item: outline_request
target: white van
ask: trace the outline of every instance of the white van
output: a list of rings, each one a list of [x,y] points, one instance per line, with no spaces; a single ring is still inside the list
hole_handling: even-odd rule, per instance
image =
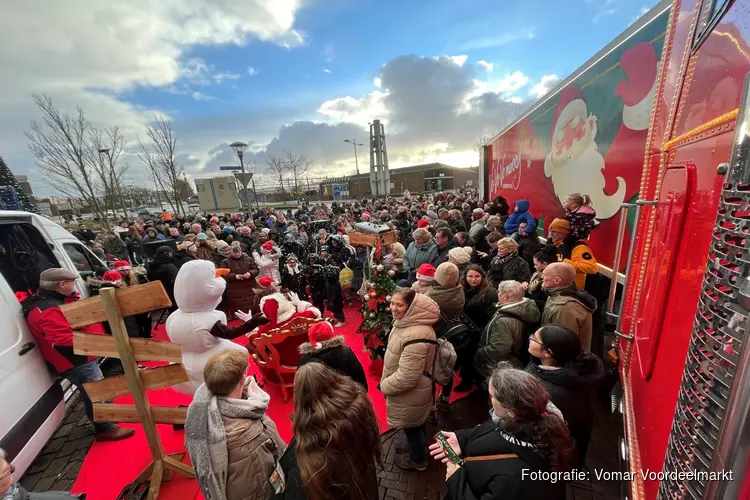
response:
[[[8,459],[16,468],[15,478],[20,478],[64,419],[65,409],[62,387],[47,367],[27,326],[15,293],[37,289],[40,271],[52,267],[63,267],[80,273],[83,279],[78,281],[77,288],[83,297],[90,295],[84,279],[98,267],[107,266],[75,237],[61,226],[42,216],[25,212],[0,211],[0,447],[6,451]]]

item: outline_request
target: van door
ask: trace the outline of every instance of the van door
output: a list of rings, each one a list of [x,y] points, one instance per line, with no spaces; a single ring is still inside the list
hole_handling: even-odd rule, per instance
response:
[[[18,470],[23,471],[29,465],[57,427],[64,417],[63,392],[58,382],[54,380],[38,349],[22,315],[21,307],[12,290],[5,280],[0,277],[0,371],[0,398],[2,409],[0,413],[0,447],[6,451],[8,460],[13,462]]]
[[[71,239],[70,241],[63,241],[60,244],[69,263],[68,267],[78,272],[81,278],[76,283],[77,291],[84,297],[92,295],[85,281],[90,277],[95,276],[96,269],[107,266],[92,253],[80,242]]]

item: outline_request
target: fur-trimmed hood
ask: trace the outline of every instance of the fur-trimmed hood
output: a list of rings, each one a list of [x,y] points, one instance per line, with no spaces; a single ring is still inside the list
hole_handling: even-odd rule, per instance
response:
[[[307,354],[324,351],[325,350],[345,345],[345,338],[342,336],[336,336],[328,340],[323,341],[318,344],[320,347],[309,342],[304,343],[300,345],[298,349],[301,354]]]

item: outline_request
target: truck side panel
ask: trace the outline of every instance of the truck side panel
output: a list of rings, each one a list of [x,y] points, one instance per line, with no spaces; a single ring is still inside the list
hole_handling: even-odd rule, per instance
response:
[[[568,194],[576,192],[589,195],[601,224],[591,235],[591,246],[599,262],[608,267],[613,266],[620,204],[636,198],[640,185],[646,141],[659,72],[659,66],[668,18],[668,8],[612,49],[592,66],[544,101],[489,144],[486,150],[486,163],[488,171],[486,191],[488,199],[503,195],[510,203],[520,199],[532,200],[531,213],[543,221],[538,225],[545,230],[554,218],[563,215],[562,203]]]

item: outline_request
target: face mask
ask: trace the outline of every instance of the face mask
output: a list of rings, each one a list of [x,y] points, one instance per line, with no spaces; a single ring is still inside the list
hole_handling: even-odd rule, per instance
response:
[[[493,407],[489,411],[490,416],[494,424],[499,425],[502,423],[502,419],[496,413]]]

